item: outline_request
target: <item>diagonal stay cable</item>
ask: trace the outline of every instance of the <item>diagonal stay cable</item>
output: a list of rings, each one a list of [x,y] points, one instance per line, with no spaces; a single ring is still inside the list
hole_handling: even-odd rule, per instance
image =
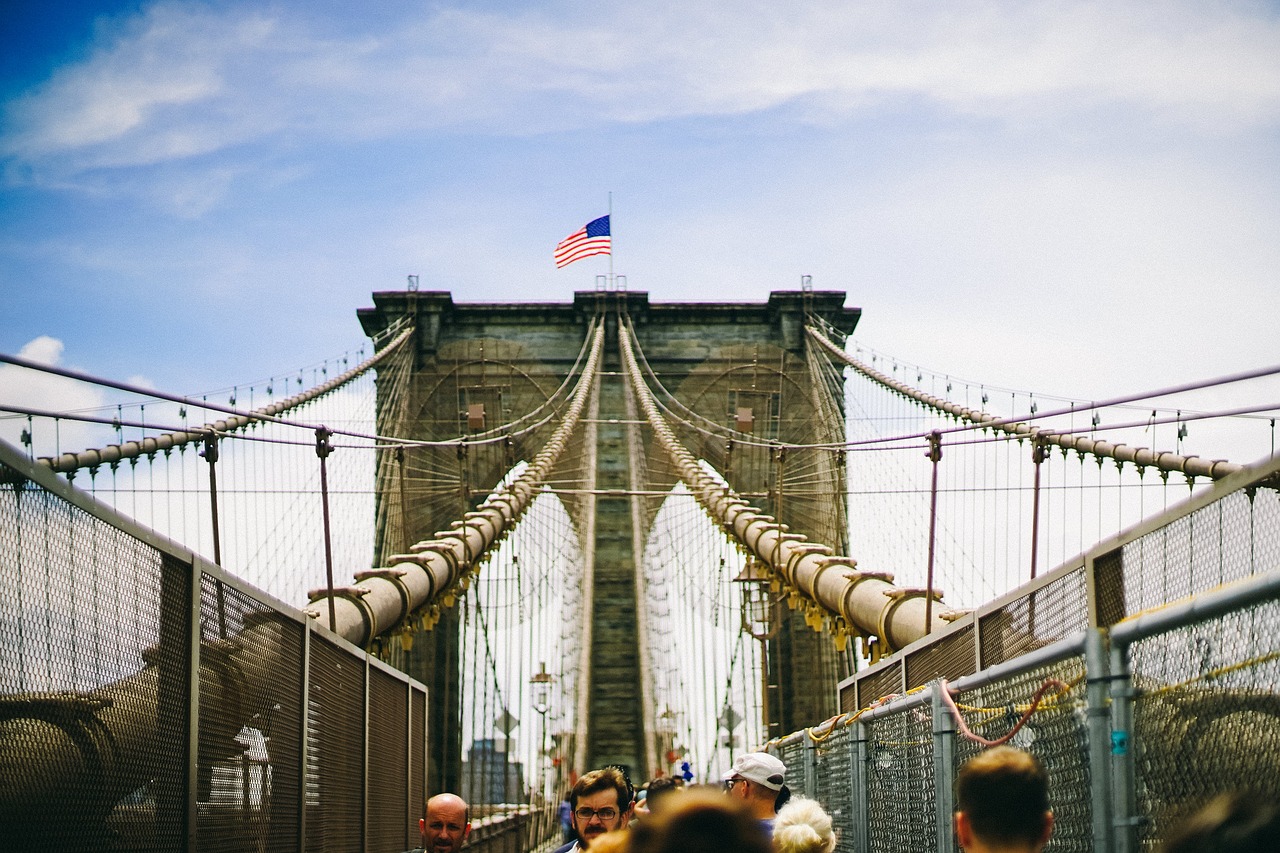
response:
[[[145,396],[228,414],[232,417],[199,427],[142,440],[79,453],[66,453],[56,457],[42,457],[38,462],[61,473],[126,459],[204,439],[212,433],[237,429],[256,421],[263,421],[316,429],[318,425],[292,423],[276,416],[281,413],[328,394],[374,367],[410,338],[413,328],[407,328],[383,349],[362,363],[329,381],[299,394],[255,411],[248,412],[179,395],[171,395],[133,385],[95,377],[75,371],[55,367],[0,353],[0,361],[22,367]],[[349,434],[338,430],[329,430],[334,433]]]
[[[941,413],[965,420],[970,425],[941,432],[954,432],[988,428],[1081,452],[1167,471],[1177,471],[1190,476],[1203,476],[1219,479],[1242,469],[1242,465],[1222,460],[1204,460],[1197,457],[1128,446],[1028,425],[1028,421],[1077,413],[1083,410],[1074,407],[1029,414],[1021,417],[1002,418],[927,394],[871,368],[844,351],[814,327],[808,326],[805,331],[830,353],[878,384],[904,395]],[[1093,403],[1091,407],[1097,409],[1252,379],[1280,374],[1280,366],[1271,366],[1215,379],[1191,382],[1151,392],[1125,395]]]

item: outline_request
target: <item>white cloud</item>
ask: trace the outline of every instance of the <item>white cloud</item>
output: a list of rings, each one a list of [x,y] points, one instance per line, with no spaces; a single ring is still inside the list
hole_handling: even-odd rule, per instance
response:
[[[1217,132],[1276,119],[1280,109],[1280,24],[1270,12],[1249,4],[995,3],[940,9],[934,3],[782,6],[775,4],[700,4],[690,9],[648,3],[610,8],[592,4],[590,15],[547,9],[496,14],[449,8],[375,32],[346,33],[330,22],[308,18],[307,6],[279,8],[270,15],[235,5],[222,10],[162,3],[151,6],[78,64],[60,69],[48,82],[8,105],[8,121],[0,152],[33,167],[42,181],[87,170],[181,161],[263,140],[360,139],[398,134],[410,129],[478,126],[502,133],[569,128],[602,120],[632,122],[695,115],[736,115],[804,100],[814,120],[855,113],[869,104],[912,99],[1000,119],[1121,105],[1137,114]]]
[[[60,362],[65,345],[59,340],[48,336],[40,336],[23,346],[19,353],[20,358],[48,366],[57,366]]]
[[[34,418],[29,427],[27,417],[4,414],[4,405],[51,412],[93,412],[98,415],[106,402],[104,394],[100,389],[72,379],[9,364],[0,364],[0,438],[18,446],[23,431],[30,429],[35,455],[51,455],[59,449],[63,452],[76,451],[103,443],[104,428],[63,419],[57,422],[46,418]],[[49,336],[39,336],[22,347],[18,354],[19,358],[53,367],[62,366],[63,342]]]

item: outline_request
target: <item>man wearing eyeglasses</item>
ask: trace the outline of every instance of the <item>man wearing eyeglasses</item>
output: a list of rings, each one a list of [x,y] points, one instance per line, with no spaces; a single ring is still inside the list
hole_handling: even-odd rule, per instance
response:
[[[611,766],[589,772],[580,777],[571,790],[569,798],[572,809],[572,824],[579,838],[557,849],[554,853],[568,853],[572,851],[589,849],[593,840],[606,833],[624,827],[631,818],[634,794],[630,781],[620,768]]]
[[[772,833],[774,819],[777,811],[790,797],[790,791],[785,784],[786,766],[777,758],[763,751],[739,755],[733,766],[723,777],[728,794],[743,801],[753,816],[762,823],[768,832]]]

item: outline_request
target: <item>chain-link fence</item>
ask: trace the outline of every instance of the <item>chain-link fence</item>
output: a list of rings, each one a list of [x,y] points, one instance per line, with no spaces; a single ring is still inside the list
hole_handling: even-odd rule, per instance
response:
[[[0,611],[0,849],[28,851],[353,851],[402,851],[417,845],[426,770],[426,692],[423,686],[322,629],[307,617],[88,498],[0,442],[0,585],[7,599]]]
[[[837,850],[864,853],[957,850],[952,823],[955,773],[989,741],[1004,738],[1036,755],[1048,772],[1055,827],[1047,851],[1154,850],[1176,824],[1220,792],[1244,790],[1273,802],[1280,798],[1280,457],[1219,482],[1212,490],[1096,547],[1038,580],[957,620],[947,631],[904,649],[841,684],[841,716],[768,745],[788,765],[787,785],[820,801],[832,815],[840,836]]]

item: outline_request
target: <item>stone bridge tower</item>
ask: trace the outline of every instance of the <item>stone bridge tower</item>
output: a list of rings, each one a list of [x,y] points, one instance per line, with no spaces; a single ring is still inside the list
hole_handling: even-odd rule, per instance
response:
[[[732,487],[758,507],[812,539],[847,554],[843,456],[838,450],[778,452],[769,442],[798,444],[839,443],[844,439],[843,411],[823,410],[820,399],[843,400],[839,388],[823,399],[806,358],[804,323],[810,315],[848,335],[861,315],[837,292],[773,292],[765,303],[651,303],[643,292],[578,292],[570,303],[456,303],[448,292],[375,292],[374,307],[358,312],[367,335],[376,335],[407,319],[415,328],[413,365],[406,376],[378,376],[379,432],[439,441],[509,423],[545,404],[571,372],[595,317],[606,322],[606,343],[595,402],[567,464],[579,467],[572,475],[594,484],[593,494],[565,500],[594,569],[588,739],[577,749],[585,770],[611,763],[629,765],[637,778],[647,772],[635,638],[638,634],[635,571],[656,506],[628,496],[636,487],[632,472],[647,462],[649,473],[666,461],[639,418],[622,366],[617,337],[619,316],[628,317],[648,365],[664,387],[695,413],[724,427],[750,433],[754,440],[737,444],[697,431],[679,432],[685,447],[721,472]],[[378,462],[380,552],[373,563],[437,532],[478,504],[514,463],[537,452],[541,438],[535,433],[482,447],[413,448],[397,459],[389,452]],[[833,714],[841,671],[830,642],[783,608],[784,624],[769,642],[766,709],[770,737]],[[456,790],[462,754],[457,646],[458,622],[454,608],[397,663],[431,688],[429,784],[432,790]],[[418,466],[457,471],[456,488],[431,494],[409,494],[395,473]],[[804,470],[808,485],[788,494],[790,471]],[[632,718],[617,712],[635,708]]]

